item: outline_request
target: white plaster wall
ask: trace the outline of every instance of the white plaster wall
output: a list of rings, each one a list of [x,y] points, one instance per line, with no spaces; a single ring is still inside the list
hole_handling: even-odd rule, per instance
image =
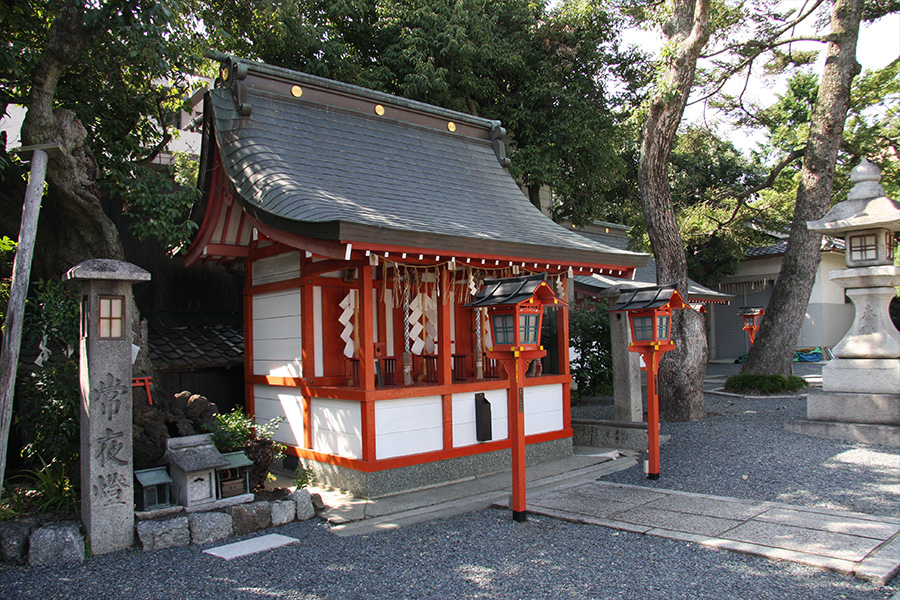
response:
[[[301,295],[299,290],[287,290],[254,295],[252,299],[253,329],[253,374],[260,375],[286,377],[302,377],[302,346],[300,313]]]
[[[387,400],[375,402],[375,431],[376,459],[382,459],[440,450],[443,448],[443,416],[441,395],[424,397]]]
[[[313,330],[314,352],[314,377],[322,377],[324,373],[323,319],[322,314],[323,308],[322,289],[319,285],[313,288]]]
[[[281,443],[303,448],[304,433],[302,407],[302,395],[298,392],[291,392],[291,388],[278,387],[262,385],[254,385],[254,414],[257,424],[264,424],[276,417],[281,416],[285,419],[278,427],[274,436],[275,440]]]
[[[256,260],[253,264],[253,285],[258,285],[296,278],[300,276],[300,268],[301,258],[299,252],[290,252]]]
[[[320,452],[358,459],[362,459],[362,435],[360,402],[354,401],[319,398],[311,398],[311,420],[313,449]]]
[[[453,447],[460,447],[478,444],[476,437],[475,408],[475,392],[452,394],[453,428]],[[506,439],[508,435],[508,423],[507,390],[490,390],[483,392],[491,405],[492,441]]]
[[[563,429],[563,391],[562,384],[547,385],[524,388],[525,426],[525,435],[530,435]]]

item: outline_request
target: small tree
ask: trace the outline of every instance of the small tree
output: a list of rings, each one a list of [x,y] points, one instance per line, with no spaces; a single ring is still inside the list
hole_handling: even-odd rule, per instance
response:
[[[611,342],[609,325],[608,300],[599,300],[589,299],[571,309],[569,318],[570,338],[571,347],[578,353],[578,357],[571,364],[573,378],[577,385],[577,393],[580,397],[609,394],[612,390],[612,365]]]

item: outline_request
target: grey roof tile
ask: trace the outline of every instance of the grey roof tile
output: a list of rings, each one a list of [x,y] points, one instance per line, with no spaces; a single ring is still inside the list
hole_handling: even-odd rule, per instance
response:
[[[627,266],[644,265],[646,255],[624,251],[581,236],[551,221],[530,204],[507,171],[500,165],[489,140],[457,135],[387,118],[336,109],[273,94],[249,86],[248,101],[253,107],[251,116],[238,119],[230,90],[217,88],[209,92],[217,141],[227,172],[244,206],[253,209],[256,217],[307,234],[315,224],[336,223],[357,225],[353,232],[367,232],[375,239],[380,231],[401,240],[410,236],[433,235],[459,239],[459,246],[476,250],[479,240],[534,247],[534,255],[576,253],[583,260]]]

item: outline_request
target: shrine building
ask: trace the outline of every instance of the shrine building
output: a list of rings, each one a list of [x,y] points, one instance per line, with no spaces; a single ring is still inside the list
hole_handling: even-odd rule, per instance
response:
[[[199,184],[203,194],[191,214],[200,227],[186,255],[186,263],[209,262],[244,270],[245,406],[259,423],[283,415],[275,439],[288,447],[287,469],[295,458],[314,471],[318,481],[367,498],[508,469],[510,446],[506,404],[508,381],[502,368],[484,356],[492,341],[484,309],[465,308],[485,279],[543,273],[558,298],[568,298],[574,276],[596,274],[628,279],[649,256],[606,246],[554,223],[531,204],[508,172],[501,123],[261,63],[224,57],[215,86],[205,94]],[[551,352],[530,368],[524,391],[526,441],[531,462],[572,454],[567,308],[547,309],[542,342]]]

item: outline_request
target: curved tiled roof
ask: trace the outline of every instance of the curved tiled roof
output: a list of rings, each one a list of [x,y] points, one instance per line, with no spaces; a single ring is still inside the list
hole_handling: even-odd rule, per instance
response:
[[[442,250],[478,250],[495,256],[526,257],[632,267],[645,264],[648,255],[621,250],[585,238],[551,221],[530,204],[500,161],[504,158],[498,150],[498,123],[258,63],[250,63],[247,79],[231,84],[242,87],[240,93],[225,86],[210,91],[207,105],[225,173],[244,209],[255,219],[295,234],[355,244],[354,248],[378,243]],[[336,106],[325,101],[328,94],[357,102]],[[461,127],[449,131],[448,122],[455,119]],[[302,86],[304,91],[298,98],[291,90]],[[378,102],[384,115],[370,109]],[[427,120],[439,120],[443,130]],[[317,97],[314,90],[326,90]]]

